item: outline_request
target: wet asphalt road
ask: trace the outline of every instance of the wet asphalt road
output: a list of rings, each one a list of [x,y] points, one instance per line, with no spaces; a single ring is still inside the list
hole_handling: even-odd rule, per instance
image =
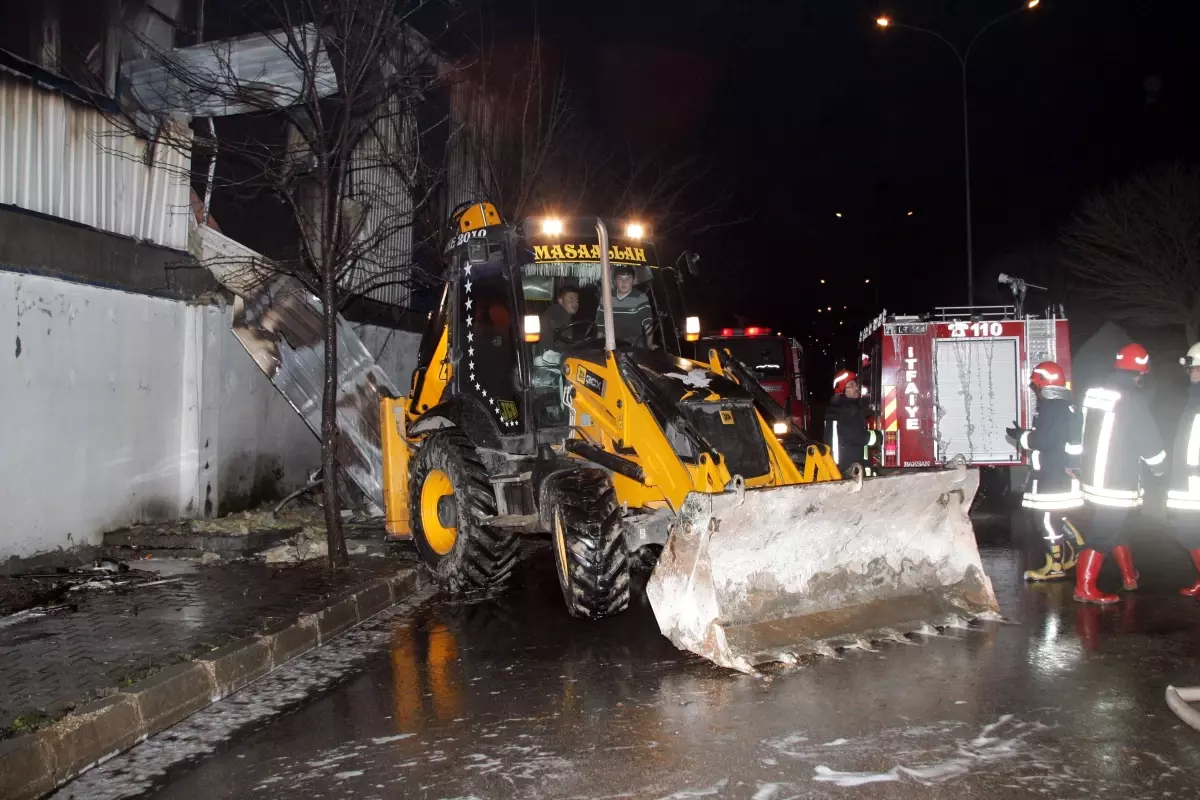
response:
[[[1191,574],[1179,550],[1155,535],[1134,542],[1145,589],[1113,609],[1075,604],[1065,583],[1026,589],[1019,578],[1026,560],[997,527],[983,524],[981,553],[1009,624],[990,623],[905,645],[887,644],[758,678],[729,673],[676,649],[660,635],[645,604],[618,618],[591,624],[569,620],[562,608],[548,549],[525,561],[517,586],[501,597],[468,603],[437,599],[391,621],[358,673],[298,708],[220,746],[215,754],[172,772],[145,796],[166,798],[504,797],[724,797],[768,800],[795,797],[900,798],[920,797],[1193,798],[1200,796],[1200,733],[1181,724],[1162,702],[1166,685],[1200,685],[1200,604],[1174,593]],[[110,764],[108,781],[122,781],[119,759]],[[1115,575],[1106,571],[1102,585],[1115,587]]]

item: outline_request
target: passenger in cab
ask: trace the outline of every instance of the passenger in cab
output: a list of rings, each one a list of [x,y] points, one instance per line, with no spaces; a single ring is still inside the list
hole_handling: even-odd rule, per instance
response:
[[[613,310],[614,332],[617,341],[629,345],[655,347],[650,337],[652,313],[648,297],[640,290],[634,288],[635,270],[630,266],[617,266],[614,271],[613,292]],[[604,312],[602,303],[596,311],[596,324],[598,332],[603,333],[604,327]]]

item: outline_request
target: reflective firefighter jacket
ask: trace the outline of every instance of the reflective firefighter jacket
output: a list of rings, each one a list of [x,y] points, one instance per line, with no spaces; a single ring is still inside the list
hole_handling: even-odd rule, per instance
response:
[[[1084,397],[1083,450],[1081,461],[1081,488],[1086,501],[1099,506],[1133,508],[1142,505],[1143,491],[1141,484],[1142,462],[1152,467],[1163,465],[1166,459],[1163,443],[1144,396],[1134,383],[1132,374],[1117,371],[1101,386],[1090,388]]]
[[[825,414],[826,443],[831,447],[831,454],[840,471],[845,472],[855,463],[860,463],[865,467],[868,462],[866,448],[875,444],[876,432],[868,430],[863,405],[860,401],[849,398],[842,394],[835,394],[830,401]]]
[[[1018,444],[1028,452],[1032,471],[1030,484],[1022,499],[1022,505],[1027,508],[1044,511],[1064,510],[1081,507],[1084,503],[1079,481],[1068,474],[1067,469],[1076,465],[1081,450],[1079,417],[1073,404],[1070,389],[1051,386],[1042,389],[1033,428],[1023,433]]]
[[[1200,512],[1200,384],[1190,384],[1188,401],[1181,418],[1173,447],[1171,471],[1167,500],[1167,506],[1178,511]]]

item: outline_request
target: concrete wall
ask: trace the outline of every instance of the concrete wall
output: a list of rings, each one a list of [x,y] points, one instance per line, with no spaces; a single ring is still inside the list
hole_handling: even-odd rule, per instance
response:
[[[0,322],[6,329],[0,340],[0,561],[83,544],[99,544],[103,532],[135,522],[227,513],[298,488],[319,464],[318,441],[260,371],[229,331],[231,310],[94,287],[40,276],[0,271]],[[416,335],[359,325],[361,335],[389,373],[406,388],[416,353]]]

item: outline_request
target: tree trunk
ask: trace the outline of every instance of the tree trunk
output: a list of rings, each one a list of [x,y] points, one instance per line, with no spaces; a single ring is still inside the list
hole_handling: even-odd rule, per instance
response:
[[[322,269],[321,281],[324,328],[324,378],[321,429],[324,507],[328,549],[328,562],[331,569],[345,567],[349,562],[341,519],[337,460],[336,456],[338,441],[337,412],[338,379],[336,279],[331,268]]]

